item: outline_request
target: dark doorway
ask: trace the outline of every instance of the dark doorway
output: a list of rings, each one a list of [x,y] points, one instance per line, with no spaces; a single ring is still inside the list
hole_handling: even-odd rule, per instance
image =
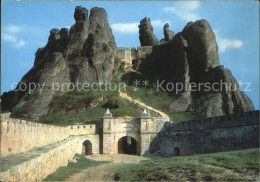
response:
[[[118,154],[135,154],[136,156],[137,152],[137,143],[135,139],[129,136],[127,136],[120,138],[118,141]]]
[[[174,150],[174,156],[180,156],[180,149],[177,147],[175,147]]]
[[[92,143],[88,140],[87,140],[83,142],[82,147],[82,155],[92,155]]]

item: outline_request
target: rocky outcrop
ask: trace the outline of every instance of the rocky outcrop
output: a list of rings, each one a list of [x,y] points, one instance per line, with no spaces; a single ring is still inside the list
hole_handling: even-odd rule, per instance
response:
[[[28,90],[20,91],[11,91],[2,95],[1,99],[2,110],[8,110],[12,111],[12,117],[27,118],[36,120],[43,115],[49,113],[50,104],[53,99],[53,84],[58,84],[59,88],[55,88],[58,95],[73,89],[73,88],[66,86],[75,83],[81,84],[86,83],[101,83],[110,82],[118,69],[131,71],[122,76],[122,80],[129,84],[134,79],[144,78],[149,80],[154,85],[168,92],[172,99],[168,107],[168,111],[173,113],[190,111],[199,114],[203,117],[208,117],[254,110],[252,102],[239,87],[239,86],[232,74],[229,70],[220,65],[215,34],[206,19],[188,23],[183,30],[175,35],[169,28],[168,23],[164,27],[165,40],[159,43],[153,32],[153,28],[150,19],[145,18],[141,20],[139,27],[139,37],[142,47],[136,49],[125,51],[119,50],[117,54],[117,50],[112,31],[108,23],[106,11],[102,8],[92,8],[89,16],[87,9],[79,6],[75,8],[74,18],[76,22],[69,30],[65,28],[59,29],[52,29],[46,46],[37,50],[33,67],[22,79],[17,88],[22,84],[29,86],[31,82],[40,85],[42,90],[37,89],[36,91],[30,94]],[[117,55],[116,66],[114,66],[114,60]],[[65,87],[59,87],[65,82]],[[131,59],[127,60],[127,54]]]
[[[174,35],[174,32],[169,29],[169,25],[167,22],[164,26],[163,31],[164,35],[164,39],[165,41],[169,41],[169,40],[173,39]]]
[[[139,39],[142,47],[143,46],[152,46],[158,43],[158,41],[154,34],[153,33],[153,25],[152,27],[151,22],[149,18],[145,17],[145,18],[141,20],[139,26],[138,25],[139,29]]]
[[[205,20],[200,20],[193,23],[194,22],[189,22],[184,28],[181,33],[184,38],[186,39],[189,46],[187,51],[188,55],[187,55],[190,67],[190,73],[192,76],[192,81],[200,81],[203,77],[203,73],[207,72],[210,68],[213,68],[219,65],[218,46],[217,48],[216,38],[214,33],[208,22]]]
[[[188,23],[182,31],[174,36],[172,40],[159,45],[154,46],[150,55],[140,61],[141,63],[137,70],[147,77],[152,82],[159,83],[160,86],[172,96],[173,100],[169,106],[168,111],[173,113],[177,112],[194,111],[202,117],[208,117],[227,114],[243,112],[254,110],[254,107],[251,101],[240,88],[238,84],[230,71],[222,66],[220,66],[218,54],[218,49],[214,32],[212,30],[209,24],[206,20],[200,20],[198,21]],[[223,82],[225,86],[221,86]],[[214,86],[218,84],[218,88]],[[172,90],[172,84],[174,87]],[[207,84],[210,88],[208,89]]]
[[[92,8],[89,17],[87,8],[77,6],[74,13],[75,23],[69,30],[65,28],[59,29],[51,29],[47,45],[43,48],[38,49],[35,55],[35,60],[33,68],[29,72],[25,74],[20,83],[26,83],[24,84],[35,83],[41,85],[43,88],[43,94],[39,95],[36,94],[30,95],[26,92],[11,92],[3,94],[2,99],[2,109],[7,110],[12,110],[12,117],[24,117],[32,119],[37,119],[48,112],[48,105],[52,99],[52,93],[53,85],[69,84],[74,83],[100,83],[111,82],[114,64],[114,59],[116,55],[116,46],[112,32],[112,31],[108,23],[106,11],[102,8]],[[72,88],[66,86],[59,89],[59,92],[65,92]],[[35,93],[39,92],[38,89]]]

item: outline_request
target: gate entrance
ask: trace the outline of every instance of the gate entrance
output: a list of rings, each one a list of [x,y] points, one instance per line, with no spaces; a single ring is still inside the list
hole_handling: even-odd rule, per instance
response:
[[[125,136],[121,138],[118,141],[118,154],[132,154],[136,155],[137,153],[137,144],[136,140],[132,137],[128,136]]]
[[[92,142],[91,144],[90,140],[85,140],[82,145],[82,155],[92,155]]]

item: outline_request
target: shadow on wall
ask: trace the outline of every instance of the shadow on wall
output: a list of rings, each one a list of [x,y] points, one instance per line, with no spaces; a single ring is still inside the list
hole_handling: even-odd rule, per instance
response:
[[[259,148],[259,111],[252,111],[248,112],[230,115],[226,116],[221,116],[198,120],[186,121],[178,123],[174,123],[166,122],[163,126],[159,133],[155,136],[150,144],[149,149],[146,153],[163,155],[168,156],[190,155],[217,152],[255,148]]]

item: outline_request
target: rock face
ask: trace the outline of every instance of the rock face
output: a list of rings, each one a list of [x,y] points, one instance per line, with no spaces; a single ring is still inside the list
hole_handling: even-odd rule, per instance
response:
[[[8,110],[12,111],[12,117],[17,117],[37,120],[42,116],[50,113],[49,108],[50,104],[53,99],[53,92],[61,93],[71,90],[71,87],[65,86],[70,84],[99,83],[111,82],[116,69],[123,69],[126,67],[135,71],[125,74],[121,79],[127,83],[131,83],[127,80],[143,78],[145,76],[152,83],[156,83],[158,88],[167,91],[173,99],[167,110],[173,113],[190,111],[198,114],[204,117],[208,117],[254,110],[252,102],[239,87],[239,86],[232,74],[229,70],[220,65],[219,61],[217,44],[215,35],[207,21],[203,20],[188,23],[183,30],[175,35],[169,28],[168,23],[164,27],[165,40],[170,40],[159,44],[157,39],[153,33],[153,29],[150,19],[145,18],[141,20],[139,27],[139,37],[142,47],[136,49],[125,51],[120,50],[116,60],[116,66],[114,66],[114,61],[117,54],[117,49],[111,29],[108,23],[106,11],[102,8],[92,8],[89,16],[87,9],[80,6],[75,8],[74,18],[76,22],[69,30],[65,28],[51,30],[47,45],[43,48],[38,49],[35,55],[35,60],[33,68],[27,73],[26,73],[17,87],[23,84],[28,87],[30,83],[34,83],[41,87],[30,94],[27,89],[23,91],[11,91],[2,95],[2,110]],[[127,54],[131,59],[127,60]],[[61,84],[67,84],[62,88]],[[128,64],[126,66],[120,63]]]
[[[52,99],[52,93],[53,84],[88,83],[103,83],[111,81],[115,58],[117,49],[111,29],[108,23],[106,11],[102,8],[92,8],[88,18],[88,10],[82,6],[77,6],[74,13],[75,23],[69,30],[65,28],[60,29],[52,29],[46,46],[37,50],[33,68],[27,73],[25,74],[20,83],[24,83],[28,85],[31,83],[35,83],[43,86],[44,88],[41,95],[33,94],[29,95],[28,92],[16,92],[12,91],[8,93],[3,94],[2,99],[2,110],[12,110],[12,115],[18,117],[24,117],[33,119],[37,119],[48,112],[48,105]],[[58,91],[68,91],[69,87],[63,87],[63,89]],[[39,90],[35,92],[36,94]]]
[[[194,111],[204,117],[208,117],[227,114],[249,111],[254,110],[254,107],[250,99],[246,96],[244,92],[240,90],[239,86],[232,74],[229,70],[220,65],[219,61],[218,52],[215,35],[209,24],[206,20],[200,20],[193,23],[191,22],[186,25],[182,32],[176,34],[172,40],[163,44],[154,46],[152,53],[145,58],[141,60],[141,65],[137,69],[152,81],[160,84],[164,90],[168,91],[173,98],[172,102],[169,106],[168,111],[175,113],[176,112]],[[174,89],[169,89],[169,83],[175,85]],[[181,83],[183,88],[176,86]],[[206,89],[208,84],[211,89]],[[213,88],[214,84],[219,86]],[[196,85],[192,88],[191,90],[191,85]]]
[[[164,39],[165,41],[169,41],[169,40],[173,39],[174,35],[174,32],[169,29],[169,25],[167,22],[164,26],[163,31],[164,35]]]
[[[152,46],[158,43],[158,41],[154,34],[153,33],[153,28],[151,24],[151,22],[149,18],[146,17],[140,21],[139,30],[139,39],[142,47],[143,46]]]

